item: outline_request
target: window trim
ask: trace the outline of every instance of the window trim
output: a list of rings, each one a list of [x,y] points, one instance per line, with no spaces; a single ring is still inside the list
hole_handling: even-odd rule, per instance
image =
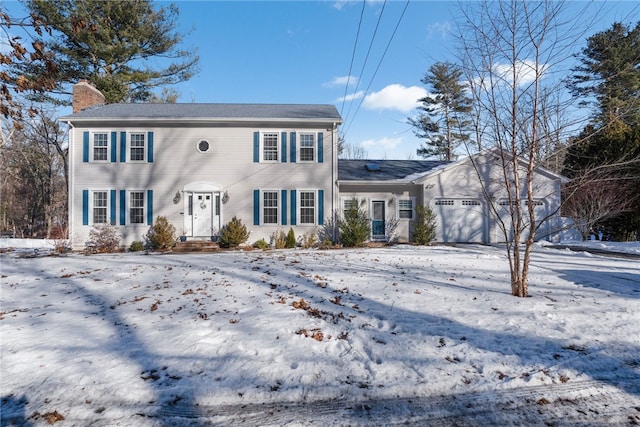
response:
[[[260,200],[259,198],[260,205],[260,225],[269,225],[267,226],[281,225],[281,213],[282,205],[281,194],[281,190],[275,189],[260,189]],[[276,209],[276,222],[272,222],[266,223],[264,219],[265,217],[265,208],[264,197],[265,193],[276,193],[276,200],[275,198],[277,204]],[[268,207],[272,209],[274,207]]]
[[[110,133],[111,132],[104,130],[100,131],[92,131],[90,134],[90,148],[89,146],[90,154],[90,162],[95,163],[110,163],[110,153],[112,149],[111,146],[112,143]],[[96,152],[96,148],[95,139],[97,135],[105,135],[106,139],[106,146],[104,146],[104,149],[106,153],[105,159],[95,159]],[[102,149],[103,147],[99,147]]]
[[[416,220],[416,197],[408,196],[410,197],[396,197],[396,218],[400,220],[407,220],[409,221]],[[412,204],[410,209],[411,215],[408,219],[401,216],[400,212],[403,211],[405,212],[410,210],[407,208],[401,208],[400,203],[408,200]]]
[[[126,214],[125,212],[126,217],[125,221],[126,225],[138,226],[142,225],[146,225],[147,221],[148,203],[148,191],[143,189],[131,189],[126,191]],[[143,203],[142,210],[142,221],[134,223],[131,219],[131,211],[132,207],[131,198],[132,193],[142,193],[142,199]]]
[[[126,150],[126,162],[139,163],[147,163],[148,139],[148,132],[142,131],[128,131],[126,137],[127,141]],[[142,159],[132,159],[131,153],[134,148],[133,143],[133,135],[142,135],[143,143],[142,147],[136,146],[137,149],[142,149]]]
[[[281,143],[281,131],[275,130],[271,130],[267,131],[260,131],[259,155],[259,159],[261,163],[278,163],[282,160]],[[271,134],[275,135],[276,139],[275,147],[276,159],[265,159],[265,144],[264,142],[266,134],[271,135]]]
[[[298,143],[297,152],[297,161],[301,163],[317,163],[318,155],[317,156],[318,145],[317,136],[317,132],[305,131],[303,132],[297,132],[297,145]],[[303,149],[307,150],[311,150],[313,159],[309,160],[302,160],[302,151]],[[303,137],[308,135],[312,136],[312,142],[311,146],[303,146]]]
[[[90,189],[89,192],[88,206],[89,216],[89,225],[108,225],[111,223],[110,219],[111,195],[111,191],[107,189]],[[105,211],[105,222],[95,222],[95,211],[96,207],[95,205],[96,196],[95,198],[96,193],[106,193],[106,202],[104,207]]]
[[[319,208],[318,191],[316,190],[298,189],[296,194],[297,210],[297,224],[303,226],[318,225],[318,210]],[[302,222],[303,217],[302,213],[304,209],[310,209],[306,206],[302,206],[302,197],[303,193],[309,193],[313,194],[313,215],[312,213],[313,222]]]
[[[359,210],[362,202],[362,200],[355,197],[341,197],[341,206],[340,213],[343,219],[344,217],[345,219],[345,213],[348,209],[347,205],[346,207],[347,202],[355,202],[356,206]]]

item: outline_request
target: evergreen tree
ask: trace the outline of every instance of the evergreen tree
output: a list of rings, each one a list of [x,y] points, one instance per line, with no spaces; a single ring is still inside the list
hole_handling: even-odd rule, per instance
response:
[[[605,182],[614,187],[619,197],[624,199],[625,210],[610,213],[597,225],[608,229],[615,239],[635,239],[640,237],[640,146],[640,20],[633,29],[616,22],[611,29],[596,34],[588,39],[587,47],[579,55],[580,65],[574,69],[569,86],[573,94],[584,99],[583,104],[593,103],[597,109],[591,121],[569,147],[565,161],[563,173],[572,178],[574,183],[568,188],[567,195],[586,193],[579,186],[591,187],[596,182]]]
[[[461,143],[470,140],[468,130],[471,124],[469,117],[472,110],[472,100],[467,93],[467,85],[461,81],[463,73],[459,67],[447,62],[443,63],[439,62],[431,66],[421,81],[429,87],[431,93],[418,101],[422,102],[421,113],[415,118],[409,118],[408,122],[413,126],[415,135],[424,140],[424,145],[417,149],[417,154],[425,158],[434,157],[448,161],[455,160],[454,150]]]
[[[598,110],[594,120],[598,127],[606,126],[612,121],[620,120],[632,126],[640,123],[640,20],[632,29],[620,23],[615,23],[611,29],[595,34],[588,39],[587,46],[578,57],[580,65],[574,68],[569,87],[574,95],[584,98],[586,105],[590,99],[595,103]]]
[[[178,15],[178,8],[172,4],[165,7],[154,7],[151,0],[28,0],[26,4],[32,13],[41,17],[53,31],[51,39],[42,40],[55,55],[58,68],[57,91],[62,92],[64,83],[74,83],[84,78],[93,83],[105,96],[107,103],[147,100],[152,97],[152,89],[186,81],[197,71],[198,58],[194,52],[179,49],[183,36],[174,31]],[[24,72],[29,75],[46,75],[46,69],[22,63]]]

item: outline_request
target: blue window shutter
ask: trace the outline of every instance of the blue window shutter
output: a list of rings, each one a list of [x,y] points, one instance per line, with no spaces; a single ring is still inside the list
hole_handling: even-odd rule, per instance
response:
[[[149,163],[153,163],[154,159],[154,133],[152,132],[148,132],[147,137],[147,148],[148,152],[147,153],[147,162]]]
[[[147,225],[152,225],[153,223],[153,190],[147,190]]]
[[[318,163],[323,163],[323,132],[318,132],[317,137],[317,149],[318,153],[317,155]]]
[[[283,225],[287,225],[287,191],[288,190],[285,189],[281,190],[281,224]]]
[[[254,132],[253,139],[253,162],[258,163],[260,160],[260,147],[259,149],[260,143],[260,133],[258,132]]]
[[[296,161],[296,134],[295,132],[291,132],[290,137],[290,162],[295,163]]]
[[[120,162],[125,163],[126,161],[127,156],[126,139],[126,131],[125,133],[124,131],[120,133]]]
[[[116,202],[117,194],[116,190],[110,190],[110,213],[109,211],[110,219],[110,224],[115,225],[116,223]]]
[[[110,161],[113,163],[117,162],[117,134],[114,130],[114,132],[111,132],[111,148],[110,146],[111,152],[111,157]]]
[[[126,225],[126,190],[120,190],[120,225]]]
[[[87,190],[82,190],[82,224],[85,225],[89,225],[89,191]]]
[[[90,148],[89,143],[90,145],[90,135],[88,131],[84,131],[86,132],[83,132],[83,162],[89,162],[89,158]]]
[[[323,225],[324,223],[324,190],[320,189],[319,191],[318,189],[318,225]]]
[[[281,153],[282,159],[281,157],[281,162],[286,163],[287,161],[287,152],[286,154],[287,146],[286,140],[287,138],[287,133],[285,132],[281,132]]]
[[[260,190],[254,190],[254,225],[260,225]]]
[[[291,213],[290,217],[291,221],[291,225],[297,225],[297,217],[296,206],[297,202],[296,197],[296,190],[292,190],[290,191],[291,199]]]

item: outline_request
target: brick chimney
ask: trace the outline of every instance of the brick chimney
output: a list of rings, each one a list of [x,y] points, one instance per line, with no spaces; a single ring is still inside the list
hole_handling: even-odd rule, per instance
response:
[[[105,96],[96,88],[86,80],[83,79],[73,86],[73,99],[72,101],[73,113],[75,113],[96,105],[105,105]]]

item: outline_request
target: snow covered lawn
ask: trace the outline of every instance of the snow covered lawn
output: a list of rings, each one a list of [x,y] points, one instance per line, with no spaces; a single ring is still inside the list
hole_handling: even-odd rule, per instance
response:
[[[342,250],[235,251],[212,254],[124,254],[21,257],[19,251],[0,254],[1,272],[0,316],[2,425],[123,425],[387,425],[397,423],[421,425],[569,424],[608,425],[640,424],[640,259],[611,258],[539,246],[535,250],[530,275],[530,298],[518,299],[510,295],[508,267],[503,249],[484,246],[397,247]]]

